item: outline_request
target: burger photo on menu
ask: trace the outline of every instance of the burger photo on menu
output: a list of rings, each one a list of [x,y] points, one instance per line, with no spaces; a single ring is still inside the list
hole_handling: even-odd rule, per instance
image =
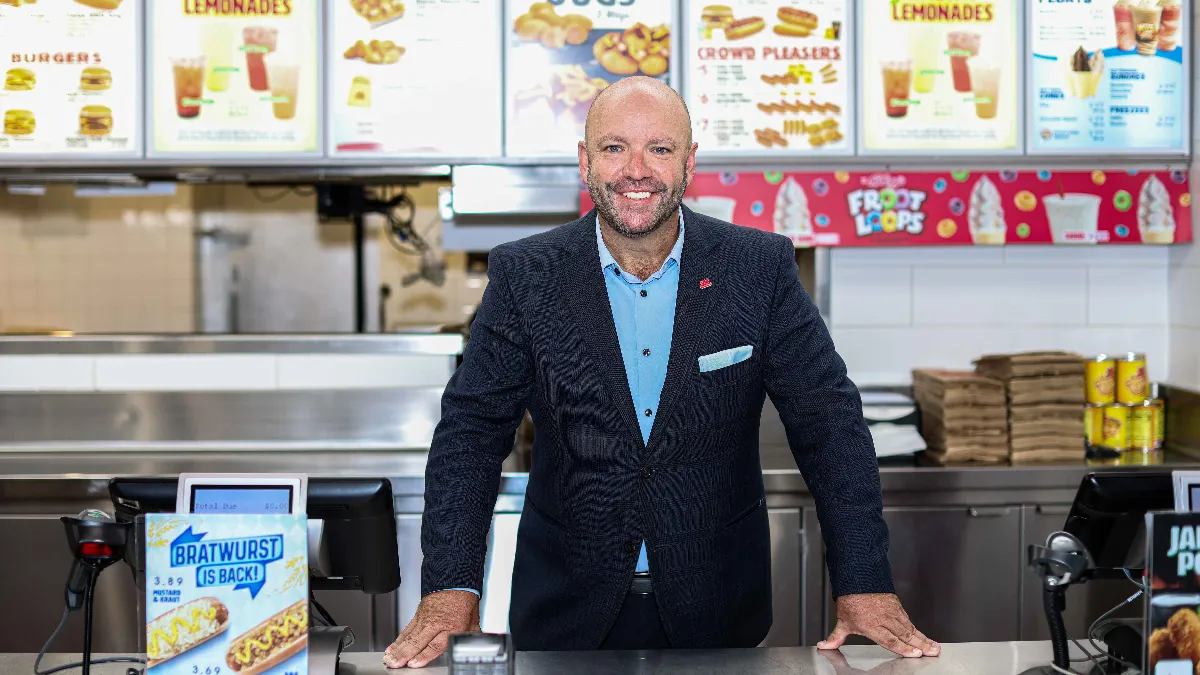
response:
[[[512,23],[507,30],[508,154],[570,154],[582,134],[584,122],[592,101],[609,84],[627,76],[642,75],[669,81],[671,45],[671,0],[642,0],[617,12],[605,7],[507,0]]]
[[[849,111],[850,54],[844,36],[847,3],[842,0],[781,0],[767,4],[753,0],[731,1],[718,4],[689,2],[688,30],[695,40],[687,55],[688,103],[693,119],[693,133],[703,152],[726,155],[752,154],[800,155],[831,151],[845,153],[851,150]]]

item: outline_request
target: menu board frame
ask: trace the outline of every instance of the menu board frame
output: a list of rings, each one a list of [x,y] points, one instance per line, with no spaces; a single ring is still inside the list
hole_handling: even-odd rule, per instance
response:
[[[818,162],[824,159],[842,159],[855,157],[859,142],[860,127],[859,118],[859,65],[855,63],[845,71],[847,76],[845,105],[854,111],[845,117],[852,122],[843,130],[848,136],[844,149],[815,152],[809,150],[801,151],[789,149],[785,151],[772,150],[767,148],[753,148],[746,150],[716,150],[706,151],[702,145],[697,152],[698,161],[729,161],[736,163],[740,160],[793,162]],[[677,11],[682,11],[678,31],[681,35],[679,46],[681,55],[691,53],[697,26],[694,18],[701,7],[712,4],[711,0],[679,0]],[[860,0],[843,0],[845,7],[845,21],[849,27],[842,32],[847,55],[856,61],[860,60],[858,50],[859,41],[858,18]],[[677,89],[685,101],[690,101],[692,83],[690,77],[683,77],[681,88]],[[685,73],[688,62],[680,56],[680,76]],[[690,114],[695,118],[696,112],[689,109]]]
[[[153,115],[152,74],[148,71],[155,56],[149,34],[154,24],[154,15],[151,6],[156,0],[150,0],[143,4],[143,41],[142,66],[144,77],[142,88],[144,151],[144,159],[154,161],[169,161],[180,166],[207,166],[216,161],[225,166],[294,166],[298,160],[307,164],[329,162],[325,152],[325,119],[328,106],[325,95],[325,54],[318,54],[316,60],[317,78],[316,91],[321,93],[321,99],[316,111],[316,149],[310,152],[289,152],[267,153],[256,151],[251,153],[229,152],[159,152],[154,149],[153,139],[156,130]],[[328,7],[327,0],[316,0],[318,4],[317,11],[317,48],[324,48]]]
[[[40,168],[98,167],[102,166],[125,165],[132,161],[145,160],[147,144],[147,123],[145,107],[146,73],[146,48],[147,26],[146,13],[151,0],[135,0],[135,34],[140,42],[134,47],[137,66],[134,70],[135,84],[138,98],[134,102],[133,109],[140,118],[134,126],[136,138],[131,149],[120,152],[96,153],[60,153],[54,156],[42,153],[0,154],[0,167],[28,166],[33,165]]]
[[[510,84],[508,76],[508,65],[511,58],[512,44],[509,34],[509,28],[515,20],[509,10],[510,0],[495,0],[501,5],[503,34],[501,55],[502,59],[502,145],[502,158],[509,164],[541,164],[560,165],[568,163],[573,164],[577,162],[576,153],[515,155],[510,154],[508,132],[510,112]],[[682,71],[680,40],[672,36],[670,51],[671,66],[668,71],[668,85],[676,91],[681,93]],[[678,35],[682,20],[681,13],[682,0],[663,0],[669,3],[672,30]],[[565,0],[562,6],[569,6],[570,0]]]
[[[1187,88],[1181,146],[1175,151],[1147,149],[1095,148],[1068,148],[1058,149],[1038,148],[1033,141],[1035,111],[1033,103],[1035,81],[1030,75],[1035,58],[1031,47],[1034,33],[1034,11],[1026,11],[1024,36],[1026,45],[1023,67],[1025,79],[1023,93],[1025,97],[1024,120],[1025,129],[1023,135],[1027,157],[1051,157],[1062,158],[1079,157],[1114,156],[1126,159],[1164,159],[1175,160],[1190,159],[1192,154],[1192,131],[1196,106],[1196,88],[1192,80],[1192,60],[1196,54],[1185,49],[1181,85]],[[1181,15],[1180,34],[1191,38],[1190,49],[1195,50],[1191,12],[1195,11],[1193,0],[1181,0],[1184,6]]]
[[[500,58],[495,61],[495,76],[500,84],[497,114],[501,116],[499,128],[500,137],[497,145],[501,151],[496,155],[420,154],[401,154],[385,152],[370,155],[364,154],[341,154],[336,151],[333,127],[337,123],[332,107],[335,97],[343,93],[334,91],[335,84],[329,60],[340,57],[342,48],[334,43],[336,37],[333,22],[334,10],[331,3],[346,0],[321,0],[323,8],[321,45],[324,51],[321,60],[323,114],[322,119],[321,153],[324,160],[334,166],[426,165],[431,162],[442,164],[470,164],[495,162],[503,159],[506,128],[506,84],[505,80],[507,27],[505,15],[505,4],[503,0],[495,0],[495,28],[499,35]]]
[[[863,98],[861,94],[866,60],[861,52],[857,52],[855,69],[856,119],[855,131],[856,139],[856,157],[869,158],[908,158],[915,157],[938,158],[971,158],[985,161],[996,158],[1010,159],[1028,156],[1026,131],[1027,123],[1027,59],[1018,57],[1012,65],[1015,69],[1017,105],[1016,116],[1016,146],[1005,150],[986,150],[976,149],[954,150],[950,149],[870,150],[865,145],[865,124]],[[1017,54],[1027,54],[1029,41],[1029,20],[1025,17],[1029,13],[1026,2],[1013,2],[1017,14],[1016,18]],[[868,0],[854,0],[857,11],[854,28],[856,49],[863,44],[866,12],[864,5]]]

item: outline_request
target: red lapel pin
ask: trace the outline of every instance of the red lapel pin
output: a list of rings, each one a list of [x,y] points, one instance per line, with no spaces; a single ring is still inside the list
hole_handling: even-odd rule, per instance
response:
[[[700,289],[706,289],[710,287],[712,283],[709,279],[705,278],[699,282]]]

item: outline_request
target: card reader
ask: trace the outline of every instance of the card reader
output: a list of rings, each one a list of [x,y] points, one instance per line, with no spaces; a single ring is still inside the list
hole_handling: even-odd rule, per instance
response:
[[[448,675],[513,675],[515,670],[515,655],[510,634],[463,633],[450,636],[448,652]]]

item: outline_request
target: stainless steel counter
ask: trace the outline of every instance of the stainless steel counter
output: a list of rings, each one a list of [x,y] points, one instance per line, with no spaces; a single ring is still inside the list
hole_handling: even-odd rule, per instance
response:
[[[635,674],[678,675],[856,675],[867,673],[874,675],[962,675],[1011,675],[1047,663],[1052,655],[1049,642],[1000,642],[985,643],[944,644],[942,654],[935,658],[910,659],[898,658],[877,646],[849,646],[837,651],[821,651],[810,648],[774,648],[722,650],[603,651],[589,652],[518,652],[516,666],[517,675],[626,675]],[[344,655],[341,675],[392,675],[403,671],[392,671],[382,666],[382,653],[357,652]],[[35,654],[0,654],[0,675],[31,675]],[[78,660],[79,654],[52,654],[42,661],[44,668]],[[126,664],[107,664],[94,667],[96,675],[124,675]],[[447,675],[443,657],[424,669],[410,672],[432,675]],[[1080,654],[1072,647],[1072,657]]]

